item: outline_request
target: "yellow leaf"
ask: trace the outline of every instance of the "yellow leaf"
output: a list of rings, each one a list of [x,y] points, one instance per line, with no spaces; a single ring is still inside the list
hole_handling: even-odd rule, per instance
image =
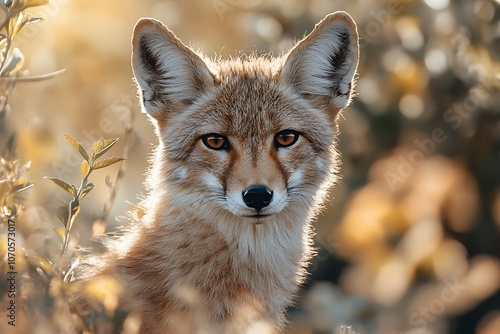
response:
[[[66,133],[64,134],[66,138],[80,154],[87,162],[91,162],[90,161],[89,155],[82,145],[71,136],[68,134]]]
[[[95,186],[91,183],[90,183],[85,186],[85,187],[82,191],[81,195],[80,196],[80,200],[81,200],[87,196],[89,192],[95,188]]]
[[[31,20],[33,14],[21,12],[16,16],[13,16],[9,21],[8,32],[10,36],[12,40],[26,24]]]
[[[79,201],[77,198],[74,198],[74,199],[70,201],[69,206],[70,215],[69,224],[67,225],[67,229],[70,230],[71,230],[73,224],[75,219],[78,214],[80,210],[80,206]]]
[[[53,227],[53,229],[56,233],[61,239],[61,241],[63,241],[65,237],[65,235],[66,229],[63,227],[59,226],[57,227]]]
[[[104,139],[102,138],[93,143],[92,148],[92,153],[94,154],[95,158],[98,158],[108,151],[117,141],[119,139]]]
[[[106,167],[121,161],[126,159],[124,158],[113,156],[113,157],[103,160],[102,160],[98,162],[94,165],[94,169],[98,169]]]
[[[84,160],[81,165],[81,173],[82,179],[86,176],[90,169],[90,166],[87,161]]]
[[[55,184],[66,191],[73,196],[77,195],[76,194],[76,192],[75,188],[64,181],[56,178],[50,177],[46,177],[44,178],[51,181]]]
[[[69,207],[67,203],[65,203],[65,204],[59,207],[57,211],[58,216],[60,219],[63,225],[66,226],[67,224],[69,213]]]

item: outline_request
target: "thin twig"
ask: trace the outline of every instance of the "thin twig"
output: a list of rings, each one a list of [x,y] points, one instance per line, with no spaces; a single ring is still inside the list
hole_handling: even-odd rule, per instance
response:
[[[4,16],[0,22],[0,28],[2,28],[7,22],[10,18],[9,16],[5,16],[5,18]]]
[[[81,182],[80,186],[77,190],[77,192],[74,197],[69,203],[68,212],[68,218],[66,224],[66,229],[64,238],[63,242],[62,253],[62,257],[64,257],[66,253],[68,247],[70,236],[71,231],[73,226],[72,221],[74,221],[79,212],[79,211],[75,214],[73,214],[73,207],[72,203],[76,202],[78,206],[80,205],[79,201],[81,200],[81,196],[84,189],[88,184],[88,180],[90,175],[93,171],[93,164],[89,163],[89,168],[86,174],[83,178]]]
[[[111,191],[110,197],[106,203],[102,213],[98,221],[101,221],[102,223],[106,223],[117,195],[122,180],[125,174],[127,167],[127,159],[129,154],[132,147],[128,143],[129,138],[132,133],[132,126],[134,118],[133,107],[132,103],[129,110],[130,112],[130,116],[128,124],[124,125],[126,126],[124,138],[125,146],[123,150],[123,158],[126,158],[120,163],[120,168],[114,181]]]
[[[59,75],[65,72],[65,68],[60,70],[49,73],[37,76],[30,76],[10,77],[0,77],[0,81],[21,82],[35,82],[50,79]]]

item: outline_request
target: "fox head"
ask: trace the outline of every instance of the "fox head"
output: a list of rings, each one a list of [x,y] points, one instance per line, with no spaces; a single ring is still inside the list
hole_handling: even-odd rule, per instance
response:
[[[143,108],[155,125],[159,142],[149,181],[150,190],[154,192],[156,201],[168,201],[168,205],[178,210],[195,211],[213,221],[226,221],[252,225],[271,223],[280,216],[292,221],[298,220],[297,215],[304,216],[303,221],[315,214],[329,187],[334,183],[337,157],[335,147],[336,119],[340,111],[350,103],[358,61],[358,36],[355,23],[349,15],[343,12],[336,12],[325,17],[310,34],[296,44],[287,54],[277,58],[250,58],[222,61],[210,61],[184,45],[162,22],[151,19],[141,19],[135,27],[132,44],[133,48],[132,64]]]

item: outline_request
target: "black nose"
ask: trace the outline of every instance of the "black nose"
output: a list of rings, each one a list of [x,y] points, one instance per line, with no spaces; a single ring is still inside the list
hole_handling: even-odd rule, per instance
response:
[[[245,204],[249,207],[255,208],[258,211],[270,204],[272,199],[273,193],[267,186],[261,185],[252,185],[247,188],[242,194]]]

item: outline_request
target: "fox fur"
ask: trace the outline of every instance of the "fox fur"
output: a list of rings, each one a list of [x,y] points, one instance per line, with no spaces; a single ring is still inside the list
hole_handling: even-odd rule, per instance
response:
[[[306,276],[305,268],[313,254],[311,222],[319,212],[328,190],[335,182],[338,157],[335,146],[337,116],[351,101],[358,60],[358,35],[355,23],[347,13],[337,11],[327,16],[286,54],[276,58],[268,57],[210,61],[188,48],[162,23],[153,19],[141,19],[135,26],[132,43],[132,65],[143,108],[154,125],[158,140],[147,179],[147,196],[143,203],[145,214],[116,245],[112,258],[103,271],[117,276],[124,285],[120,303],[139,317],[141,322],[140,333],[248,333],[263,324],[277,331],[285,325],[284,312]],[[242,195],[246,188],[256,184],[265,186],[272,191],[272,202],[260,210],[247,206]],[[227,149],[210,149],[201,138],[210,133],[220,134],[229,145]],[[276,147],[276,136],[282,130],[293,130],[299,139],[289,147]]]

